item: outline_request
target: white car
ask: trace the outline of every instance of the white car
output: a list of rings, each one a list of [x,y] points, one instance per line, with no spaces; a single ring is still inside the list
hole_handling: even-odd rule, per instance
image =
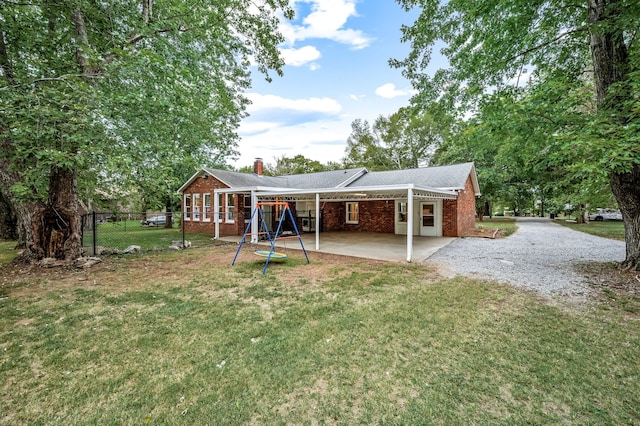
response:
[[[598,208],[594,213],[589,213],[589,220],[594,221],[616,220],[620,221],[623,220],[621,212],[619,210]]]

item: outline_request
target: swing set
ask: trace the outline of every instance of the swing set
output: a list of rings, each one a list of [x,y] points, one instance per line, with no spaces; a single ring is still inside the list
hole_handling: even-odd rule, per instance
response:
[[[280,260],[284,260],[288,258],[286,250],[286,240],[295,238],[299,240],[302,249],[308,264],[310,261],[304,246],[299,232],[293,216],[290,209],[288,202],[277,202],[258,202],[252,214],[249,222],[239,243],[237,251],[231,264],[233,267],[235,263],[253,223],[255,215],[258,214],[261,230],[258,232],[259,238],[264,237],[269,241],[270,246],[270,250],[256,250],[255,254],[266,259],[262,274],[265,274],[270,261]],[[272,206],[278,209],[282,209],[275,232],[270,232],[264,216],[263,206]],[[296,233],[293,235],[283,235],[282,224],[288,216]],[[284,252],[276,251],[276,241],[284,240]]]

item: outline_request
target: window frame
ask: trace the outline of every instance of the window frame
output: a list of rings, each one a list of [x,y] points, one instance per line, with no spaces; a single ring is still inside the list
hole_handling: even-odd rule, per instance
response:
[[[406,224],[407,222],[407,216],[408,202],[406,201],[397,201],[396,206],[397,206],[396,211],[396,217],[397,223]],[[403,218],[404,215],[404,220]]]
[[[346,202],[345,207],[345,212],[346,216],[345,221],[346,224],[358,224],[359,222],[359,203],[357,202]],[[355,219],[351,218],[353,213],[355,213]],[[353,207],[355,207],[355,211],[354,212]]]
[[[192,196],[192,220],[197,221],[201,220],[200,219],[200,214],[201,212],[199,203],[200,205],[201,194],[195,192]]]
[[[234,199],[235,194],[231,193],[227,193],[225,208],[226,206],[225,222],[228,223],[235,223],[235,197]]]
[[[211,210],[211,200],[212,196],[209,192],[203,194],[203,205],[202,220],[206,222],[210,222],[211,220],[210,214]]]
[[[190,221],[191,219],[191,209],[192,205],[191,200],[191,195],[190,193],[188,194],[184,194],[184,198],[183,200],[184,204],[184,208],[183,215],[185,221]]]
[[[223,193],[218,193],[218,210],[215,214],[215,219],[218,223],[222,223],[223,222],[223,218],[225,215],[224,211],[225,213],[224,206],[225,206],[224,202],[226,198],[225,194]]]

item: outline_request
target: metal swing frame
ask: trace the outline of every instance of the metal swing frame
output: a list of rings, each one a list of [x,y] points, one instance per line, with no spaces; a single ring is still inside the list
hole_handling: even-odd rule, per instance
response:
[[[285,259],[289,256],[285,254],[284,256],[275,250],[276,241],[297,238],[299,242],[308,264],[310,263],[309,258],[293,216],[290,209],[288,202],[258,202],[251,216],[251,219],[247,225],[231,265],[234,266],[241,249],[245,242],[247,234],[249,233],[256,213],[258,213],[262,227],[262,231],[258,232],[258,235],[265,235],[269,241],[270,247],[268,254],[258,253],[263,251],[256,251],[257,254],[266,258],[265,264],[262,273],[264,275],[271,260],[274,259]],[[283,208],[278,223],[275,233],[272,235],[264,218],[262,206],[274,206]],[[282,230],[282,225],[287,214],[292,224],[296,235],[288,236],[279,236]]]

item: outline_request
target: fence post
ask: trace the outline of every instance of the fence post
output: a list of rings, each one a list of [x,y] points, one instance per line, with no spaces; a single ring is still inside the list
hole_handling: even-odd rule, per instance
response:
[[[92,213],[92,219],[93,247],[93,255],[95,256],[97,255],[96,250],[97,252],[97,225],[96,214],[95,209]]]
[[[180,221],[182,229],[182,248],[185,248],[185,229],[184,218],[181,211],[181,219]]]

